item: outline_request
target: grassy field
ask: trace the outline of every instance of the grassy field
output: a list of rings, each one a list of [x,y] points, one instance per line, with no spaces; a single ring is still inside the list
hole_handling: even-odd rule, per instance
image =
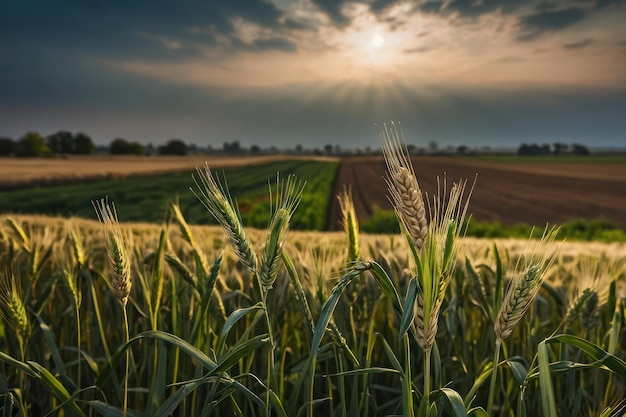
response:
[[[189,226],[179,211],[170,225],[123,224],[118,235],[111,217],[104,226],[82,219],[0,216],[0,306],[4,319],[0,323],[0,411],[5,415],[68,415],[191,416],[252,415],[406,416],[621,415],[625,409],[626,337],[624,330],[624,244],[546,243],[538,254],[527,258],[534,244],[523,240],[501,240],[455,239],[455,252],[418,252],[404,236],[343,233],[286,232],[290,220],[289,197],[275,208],[270,230],[242,229],[228,220],[221,226]],[[427,269],[432,255],[435,267],[452,253],[455,260],[440,272],[449,276],[431,346],[426,350],[422,345],[416,285],[416,259]],[[508,288],[533,271],[545,268],[545,279],[528,309],[502,341],[494,330],[508,304]],[[348,203],[345,224],[357,223]],[[544,264],[556,249],[557,254],[550,264]]]

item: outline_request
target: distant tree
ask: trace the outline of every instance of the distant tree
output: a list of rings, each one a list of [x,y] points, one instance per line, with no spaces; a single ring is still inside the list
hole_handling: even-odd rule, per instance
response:
[[[571,147],[573,156],[574,155],[579,155],[583,156],[590,155],[591,153],[587,147],[583,145],[579,144],[573,144]]]
[[[568,148],[568,147],[566,144],[560,143],[557,142],[552,145],[552,153],[555,155],[561,155],[566,153]]]
[[[115,138],[111,143],[109,150],[110,154],[117,155],[145,155],[145,147],[139,143],[133,142],[131,143],[121,138]]]
[[[299,154],[303,153],[303,146],[301,144],[297,144],[295,148],[295,152]]]
[[[436,153],[438,150],[438,146],[437,142],[433,141],[430,141],[429,144],[429,149],[431,153]]]
[[[330,144],[328,144],[324,146],[324,150],[327,155],[331,155],[333,150],[333,146]]]
[[[16,142],[9,138],[4,137],[0,137],[0,156],[9,156],[15,153],[16,149]]]
[[[170,139],[165,145],[157,147],[160,155],[187,155],[188,151],[188,147],[182,140],[178,139]]]
[[[260,146],[256,145],[252,145],[250,149],[250,152],[253,154],[259,154],[261,153],[261,149]]]
[[[236,154],[241,153],[242,149],[241,150],[241,145],[239,141],[234,141],[230,143],[224,141],[223,148],[224,153],[231,154]]]
[[[456,150],[457,154],[462,155],[463,155],[467,154],[468,150],[468,147],[465,145],[459,145]]]
[[[46,141],[40,133],[36,132],[28,132],[17,142],[15,154],[20,157],[36,157],[49,156],[51,152],[49,148],[46,145]]]
[[[546,144],[542,145],[534,144],[522,144],[518,149],[518,155],[530,156],[545,155],[550,154],[550,146]]]
[[[136,142],[131,142],[130,145],[131,154],[136,155],[145,155],[146,151],[144,146]]]
[[[529,155],[530,153],[530,147],[528,144],[524,143],[519,146],[518,151],[517,150],[518,155]]]
[[[73,153],[74,138],[72,133],[68,131],[59,131],[55,133],[46,137],[46,143],[51,152],[62,154]]]
[[[109,149],[110,154],[116,155],[129,154],[130,152],[130,143],[124,139],[120,138],[115,138],[111,143]]]
[[[80,132],[74,136],[74,153],[79,154],[85,155],[96,154],[96,147],[91,138],[91,137],[84,133]]]

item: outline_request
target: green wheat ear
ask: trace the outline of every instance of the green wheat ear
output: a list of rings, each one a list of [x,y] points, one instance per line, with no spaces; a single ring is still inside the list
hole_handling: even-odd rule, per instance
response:
[[[344,186],[343,191],[337,196],[342,214],[342,225],[348,237],[348,261],[353,262],[360,259],[359,227],[358,221],[351,191]]]
[[[227,190],[212,173],[207,163],[203,171],[199,166],[196,170],[199,178],[193,177],[198,190],[190,189],[196,196],[224,230],[235,252],[244,266],[246,266],[252,275],[256,275],[257,269],[257,257],[252,249],[252,245],[244,230],[240,214],[230,195]]]
[[[19,282],[15,275],[5,271],[0,274],[0,312],[10,327],[16,334],[23,354],[30,332],[30,327],[25,307]]]
[[[276,279],[278,271],[278,267],[281,263],[283,245],[291,218],[300,201],[301,195],[306,183],[298,181],[294,176],[289,176],[286,181],[277,178],[277,191],[275,205],[268,229],[268,236],[262,258],[260,269],[260,279],[263,291],[267,293],[272,287]]]
[[[550,268],[556,257],[556,249],[553,244],[559,228],[546,228],[540,240],[533,244],[528,253],[523,259],[519,261],[515,269],[514,276],[510,283],[495,322],[494,329],[498,341],[500,342],[511,334],[522,317],[534,300],[545,279],[547,270]]]
[[[108,200],[104,198],[98,201],[92,201],[96,213],[102,225],[102,229],[105,236],[106,247],[113,271],[111,278],[111,283],[113,290],[115,296],[122,305],[126,306],[132,288],[131,273],[131,265],[130,260],[118,219],[114,204],[109,205]]]

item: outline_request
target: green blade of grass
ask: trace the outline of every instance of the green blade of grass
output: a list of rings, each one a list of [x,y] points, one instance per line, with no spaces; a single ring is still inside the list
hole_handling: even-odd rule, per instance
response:
[[[548,351],[546,346],[546,342],[545,340],[538,344],[538,364],[539,368],[540,390],[542,402],[543,415],[547,417],[556,417],[557,415],[554,392],[549,364]]]
[[[235,310],[227,319],[223,326],[221,331],[219,337],[216,350],[216,355],[219,357],[222,353],[224,349],[227,337],[231,329],[240,319],[244,317],[249,313],[253,311],[261,310],[264,308],[262,303],[260,302],[250,307]]]
[[[443,403],[445,409],[452,415],[458,417],[467,417],[467,414],[464,402],[459,393],[451,388],[442,388],[433,392],[431,398],[433,402],[440,401]]]
[[[406,334],[410,327],[413,321],[414,315],[414,308],[415,302],[417,295],[417,288],[418,286],[416,278],[412,278],[409,283],[409,284],[403,310],[403,313],[401,317],[400,328],[398,334],[398,338],[402,338]]]

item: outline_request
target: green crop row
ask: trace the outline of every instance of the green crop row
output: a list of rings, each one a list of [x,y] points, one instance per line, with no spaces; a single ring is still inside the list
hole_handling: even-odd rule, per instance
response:
[[[193,224],[214,224],[213,220],[189,189],[193,175],[197,176],[196,172],[181,172],[152,176],[114,179],[69,185],[33,188],[0,192],[0,213],[44,214],[57,216],[94,218],[91,201],[106,196],[115,201],[118,208],[123,214],[124,221],[161,223],[170,204],[177,199],[187,219]],[[269,220],[269,201],[267,191],[270,185],[275,184],[278,171],[282,177],[294,175],[308,183],[302,196],[302,208],[296,215],[293,225],[295,229],[324,230],[332,184],[339,162],[295,161],[279,161],[270,163],[223,169],[218,175],[229,178],[227,185],[233,198],[238,201],[244,223],[252,227],[265,228]]]

